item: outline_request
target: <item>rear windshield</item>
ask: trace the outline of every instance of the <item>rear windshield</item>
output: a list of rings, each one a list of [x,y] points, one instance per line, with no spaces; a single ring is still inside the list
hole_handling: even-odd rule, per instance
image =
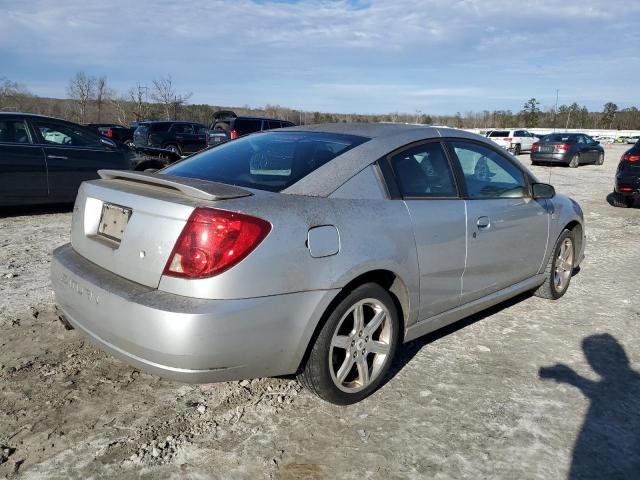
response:
[[[544,141],[547,142],[570,142],[575,140],[575,136],[573,135],[561,134],[550,134],[545,136],[544,137]]]
[[[489,137],[508,137],[509,135],[509,131],[492,131],[491,133],[490,131]]]
[[[366,137],[315,132],[267,132],[242,138],[222,144],[163,169],[161,173],[181,177],[193,178],[271,191],[280,191],[288,187],[339,155],[367,141]]]

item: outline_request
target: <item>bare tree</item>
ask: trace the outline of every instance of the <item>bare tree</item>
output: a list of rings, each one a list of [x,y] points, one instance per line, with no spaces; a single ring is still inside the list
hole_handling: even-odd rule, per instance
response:
[[[96,88],[96,81],[95,77],[89,77],[83,72],[78,72],[70,81],[67,90],[69,97],[76,100],[78,108],[78,123],[85,123],[87,110],[87,107],[90,101],[95,98]]]
[[[128,90],[129,101],[133,104],[133,115],[137,122],[148,119],[149,111],[148,87],[137,82],[136,86]]]
[[[12,81],[5,77],[0,77],[0,111],[6,110],[17,111],[31,110],[34,108],[32,104],[34,97],[25,87],[16,82]]]
[[[153,80],[153,87],[151,95],[151,99],[160,104],[164,110],[165,118],[169,120],[177,118],[179,109],[186,103],[192,94],[178,94],[173,87],[171,75],[167,77]]]
[[[97,116],[97,121],[101,123],[102,106],[110,100],[114,95],[114,91],[108,87],[106,78],[107,77],[103,76],[98,78],[97,77],[95,90],[96,94]]]

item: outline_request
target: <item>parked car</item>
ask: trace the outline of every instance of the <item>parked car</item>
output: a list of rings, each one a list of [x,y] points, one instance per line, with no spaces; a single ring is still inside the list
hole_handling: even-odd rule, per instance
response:
[[[293,123],[283,120],[273,118],[259,117],[237,116],[233,111],[221,111],[215,113],[213,120],[207,132],[207,145],[214,145],[252,133],[274,129],[294,126]]]
[[[186,155],[200,151],[206,147],[206,143],[205,139],[206,129],[204,125],[195,122],[177,121],[152,121],[148,122],[141,122],[134,132],[134,146],[160,148],[169,150],[180,155]]]
[[[506,149],[515,155],[519,155],[521,152],[530,151],[533,144],[537,139],[534,135],[526,130],[492,130],[485,135],[501,147]]]
[[[602,165],[604,161],[604,149],[600,144],[588,135],[580,133],[554,133],[546,136],[541,140],[534,144],[530,155],[532,164],[545,163],[559,163],[566,164],[570,167],[575,168],[580,164],[591,163],[598,165]]]
[[[339,404],[358,402],[382,384],[398,346],[527,290],[547,299],[559,299],[566,291],[584,252],[583,215],[579,205],[538,180],[526,167],[484,137],[460,130],[392,124],[341,124],[305,126],[250,135],[197,154],[156,173],[101,171],[101,180],[84,183],[77,197],[70,243],[53,252],[52,280],[57,302],[69,322],[102,348],[144,370],[181,381],[207,382],[297,373],[305,386],[325,400]]]
[[[616,173],[612,205],[618,207],[631,207],[640,196],[640,143],[636,143],[633,147],[625,152],[621,158]]]
[[[625,138],[625,143],[629,144],[633,144],[637,143],[640,139],[640,136],[629,136]]]
[[[134,146],[133,138],[135,127],[126,127],[118,124],[98,123],[90,123],[85,125],[86,127],[92,129],[98,133],[130,147]]]
[[[131,164],[129,149],[101,136],[89,129],[73,123],[53,118],[31,114],[0,112],[0,206],[73,202],[82,181],[98,178],[97,170],[102,169],[129,169]]]

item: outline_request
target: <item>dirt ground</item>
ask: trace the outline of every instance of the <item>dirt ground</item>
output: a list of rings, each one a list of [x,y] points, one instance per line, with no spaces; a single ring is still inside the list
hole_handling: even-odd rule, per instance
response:
[[[278,478],[387,478],[482,479],[640,478],[640,318],[640,202],[632,209],[614,208],[607,203],[622,146],[607,146],[605,165],[551,169],[551,181],[559,192],[573,196],[584,208],[587,230],[586,260],[563,300],[552,302],[525,295],[403,347],[385,386],[367,400],[348,408],[326,404],[303,390],[292,377],[193,386],[169,382],[138,371],[92,347],[77,331],[67,330],[58,319],[49,282],[50,251],[69,240],[70,213],[66,210],[0,215],[0,477],[47,478]],[[532,167],[542,181],[549,181],[549,168]]]

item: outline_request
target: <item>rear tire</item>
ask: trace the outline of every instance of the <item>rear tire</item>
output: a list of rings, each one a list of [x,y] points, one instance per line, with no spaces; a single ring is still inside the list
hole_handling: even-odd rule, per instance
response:
[[[395,303],[387,290],[375,283],[367,283],[356,288],[340,301],[330,313],[311,349],[302,371],[298,376],[299,381],[314,394],[326,401],[340,405],[352,404],[362,400],[374,392],[382,383],[391,365],[400,336],[400,323]]]
[[[603,165],[604,161],[604,154],[602,153],[600,153],[597,160],[595,161],[596,165]]]
[[[164,147],[165,149],[177,154],[181,156],[181,152],[179,147],[178,146],[173,144],[169,144]]]
[[[619,193],[614,193],[612,199],[612,205],[616,207],[623,208],[628,208],[632,207],[635,202],[635,198],[625,196]]]
[[[579,166],[580,160],[580,155],[578,154],[574,154],[571,159],[569,163],[569,167],[572,168],[576,168]]]
[[[566,292],[569,286],[575,262],[575,241],[572,232],[565,229],[559,236],[545,270],[545,282],[534,291],[534,295],[545,299],[556,300],[562,297]]]

